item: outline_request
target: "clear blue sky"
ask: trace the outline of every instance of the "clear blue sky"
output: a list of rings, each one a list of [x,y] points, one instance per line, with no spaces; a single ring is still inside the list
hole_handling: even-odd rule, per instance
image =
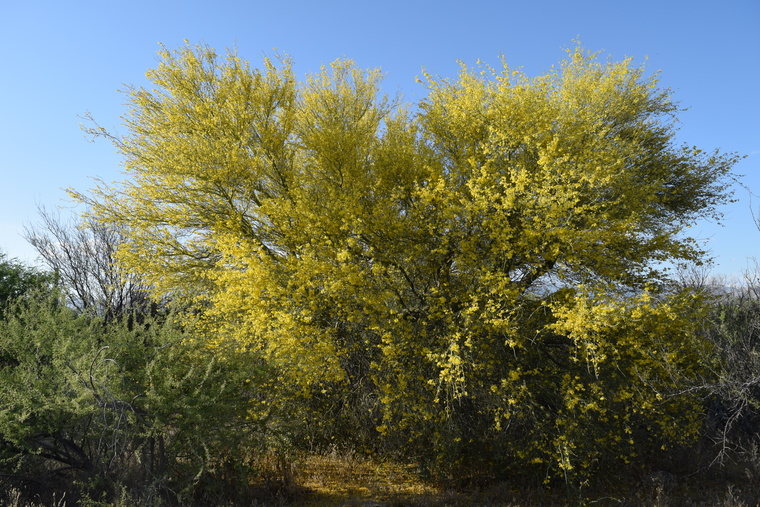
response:
[[[93,176],[112,181],[120,179],[120,160],[112,147],[103,141],[93,143],[80,131],[81,115],[89,112],[105,127],[120,132],[125,99],[118,91],[127,84],[145,84],[144,72],[156,64],[159,43],[178,48],[184,39],[222,49],[233,47],[253,64],[278,52],[293,56],[299,74],[311,72],[339,57],[353,58],[360,66],[383,68],[387,93],[401,93],[407,102],[418,100],[425,91],[415,80],[423,67],[434,75],[455,75],[458,60],[498,63],[499,54],[530,74],[543,73],[564,56],[563,50],[578,37],[587,49],[604,51],[616,60],[628,56],[662,73],[662,84],[673,89],[675,99],[688,110],[681,114],[680,140],[704,149],[718,148],[748,155],[736,168],[751,191],[760,193],[760,0],[701,1],[519,1],[270,1],[43,1],[6,0],[0,4],[0,163],[0,249],[29,263],[36,255],[21,237],[24,225],[37,222],[36,205],[70,207],[63,188],[91,188]],[[739,273],[751,257],[760,255],[760,235],[753,223],[750,206],[760,210],[760,199],[739,188],[736,203],[725,207],[724,227],[701,223],[691,231],[716,257],[716,272]]]

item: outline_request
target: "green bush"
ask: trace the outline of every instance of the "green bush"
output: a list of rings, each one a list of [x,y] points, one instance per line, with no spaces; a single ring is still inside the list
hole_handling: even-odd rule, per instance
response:
[[[229,354],[221,362],[170,315],[159,318],[130,318],[106,324],[100,319],[78,314],[49,294],[16,301],[0,324],[0,458],[5,490],[13,487],[45,499],[66,492],[68,498],[112,501],[119,495],[141,504],[184,503],[210,490],[209,481],[247,483],[245,463],[261,423],[248,418],[249,400],[262,394],[255,392],[259,372],[253,365],[257,364],[243,353]]]
[[[18,297],[34,289],[51,288],[55,278],[53,274],[41,272],[33,268],[28,267],[14,259],[8,259],[5,253],[0,252],[0,309]]]
[[[758,439],[760,428],[760,296],[756,278],[750,278],[747,283],[715,298],[709,317],[704,326],[703,333],[713,345],[713,376],[704,382],[700,391],[707,400],[706,426],[709,438],[717,444],[718,462],[741,460],[760,444]],[[760,462],[758,464],[757,477],[760,481]]]

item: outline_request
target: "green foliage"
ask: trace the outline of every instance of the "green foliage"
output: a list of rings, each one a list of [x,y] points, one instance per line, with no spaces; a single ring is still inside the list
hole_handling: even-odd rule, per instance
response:
[[[6,254],[0,252],[0,308],[5,306],[14,299],[34,289],[38,289],[51,286],[54,280],[54,276],[23,265],[19,262],[13,259],[7,259]]]
[[[17,485],[38,494],[67,491],[70,499],[76,498],[76,491],[96,499],[110,500],[122,490],[140,504],[187,502],[209,476],[223,474],[225,463],[242,461],[253,442],[251,436],[257,422],[247,418],[247,402],[258,395],[249,380],[257,373],[249,361],[245,366],[217,359],[177,324],[175,317],[131,319],[105,324],[102,320],[75,313],[54,297],[42,296],[18,302],[0,327],[0,449],[5,485]]]

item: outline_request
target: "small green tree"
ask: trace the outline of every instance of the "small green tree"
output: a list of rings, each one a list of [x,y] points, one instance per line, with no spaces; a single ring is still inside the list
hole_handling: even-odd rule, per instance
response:
[[[50,287],[55,278],[53,275],[26,266],[14,259],[8,259],[6,253],[0,252],[0,308],[5,306],[14,299],[34,289]]]

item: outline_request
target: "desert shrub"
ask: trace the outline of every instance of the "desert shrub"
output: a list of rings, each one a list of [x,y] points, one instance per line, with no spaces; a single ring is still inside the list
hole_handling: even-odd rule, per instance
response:
[[[215,481],[228,481],[239,486],[247,484],[244,462],[250,455],[257,427],[264,423],[248,418],[249,400],[261,395],[255,391],[261,371],[243,353],[229,354],[224,362],[219,360],[169,314],[160,318],[126,319],[105,324],[103,320],[78,314],[54,297],[43,295],[17,302],[5,321],[0,322],[0,452],[4,484],[41,497],[67,492],[69,499],[82,498],[109,501],[120,495],[145,505],[182,502],[202,494],[198,488]]]
[[[705,397],[707,409],[706,427],[707,435],[716,445],[718,461],[733,460],[743,461],[752,454],[751,450],[759,444],[760,430],[760,301],[756,276],[749,276],[743,285],[723,288],[721,292],[713,295],[713,301],[710,313],[704,323],[702,332],[713,346],[713,375],[701,384],[701,395]]]

